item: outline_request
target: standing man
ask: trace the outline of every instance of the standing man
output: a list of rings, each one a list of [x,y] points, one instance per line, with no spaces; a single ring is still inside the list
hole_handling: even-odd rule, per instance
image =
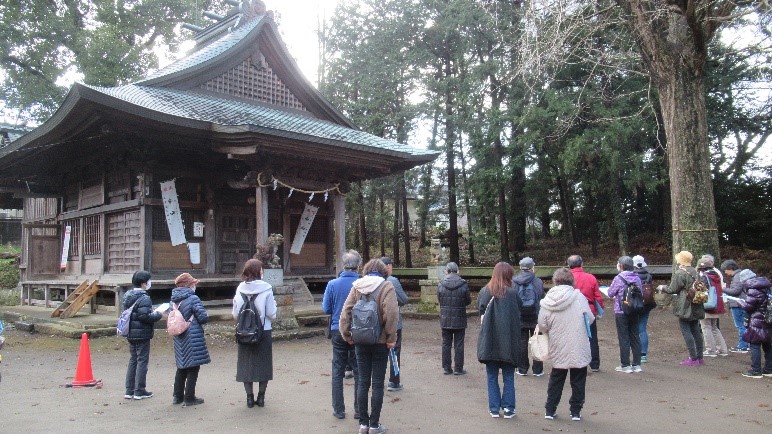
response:
[[[445,276],[439,284],[437,295],[440,308],[440,321],[442,332],[442,366],[445,375],[464,375],[464,342],[467,323],[466,307],[472,303],[468,282],[459,276],[459,266],[453,262],[448,262],[445,268]],[[452,370],[451,345],[455,351],[455,371]]]
[[[361,264],[361,256],[356,250],[349,250],[341,256],[344,269],[337,278],[332,280],[328,283],[324,293],[322,306],[324,313],[330,315],[331,340],[333,353],[332,362],[332,398],[333,416],[339,419],[345,419],[345,408],[343,388],[343,381],[345,370],[347,365],[351,366],[355,374],[354,399],[354,418],[358,420],[357,399],[358,377],[356,373],[358,372],[355,354],[353,345],[349,344],[339,332],[340,315],[345,301],[351,290],[354,281],[359,278],[357,271]]]
[[[597,280],[595,276],[583,270],[583,259],[578,255],[572,255],[568,258],[567,263],[574,278],[574,288],[578,289],[585,297],[594,316],[598,318],[598,311],[596,307],[596,302],[602,309],[604,308],[602,296]],[[597,320],[590,325],[592,336],[590,340],[591,356],[591,360],[589,365],[592,372],[599,372],[600,364],[599,347],[597,331]]]
[[[141,400],[153,397],[153,393],[146,389],[146,380],[150,351],[150,342],[154,335],[154,323],[162,319],[162,313],[153,310],[151,299],[147,292],[151,287],[151,274],[145,270],[135,272],[132,278],[133,289],[125,293],[123,300],[123,310],[133,308],[130,319],[129,332],[127,338],[129,345],[130,356],[125,383],[125,399]]]
[[[743,299],[745,299],[747,292],[743,287],[743,283],[750,278],[756,277],[755,273],[748,269],[740,269],[737,263],[730,259],[723,262],[720,266],[720,268],[730,282],[724,290],[725,294]],[[728,300],[731,311],[734,324],[738,331],[739,337],[737,346],[729,349],[729,352],[745,354],[749,352],[750,344],[743,339],[746,329],[744,324],[745,312],[738,302]]]
[[[399,280],[393,274],[393,264],[390,257],[382,257],[381,260],[386,266],[387,274],[386,280],[392,283],[395,289],[397,299],[400,310],[398,311],[397,334],[397,340],[394,348],[397,356],[397,361],[400,374],[402,370],[401,359],[401,354],[402,332],[403,323],[401,315],[401,307],[408,303],[408,298]],[[394,370],[393,362],[390,356],[389,361],[389,381],[387,391],[399,391],[404,388],[400,381],[400,375],[395,375]]]
[[[526,376],[529,368],[528,345],[529,338],[533,333],[538,321],[540,302],[544,295],[543,282],[540,278],[536,277],[534,272],[535,262],[531,257],[525,257],[519,263],[521,271],[513,280],[518,296],[521,300],[520,317],[521,323],[519,364],[516,374],[522,376]],[[534,376],[539,377],[543,375],[543,362],[533,359],[532,372]]]

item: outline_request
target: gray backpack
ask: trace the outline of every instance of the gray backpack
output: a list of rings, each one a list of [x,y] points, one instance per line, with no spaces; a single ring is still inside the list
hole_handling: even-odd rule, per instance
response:
[[[355,345],[369,345],[376,344],[381,334],[382,329],[378,299],[379,292],[386,282],[385,279],[371,294],[360,294],[359,298],[352,309],[351,330],[352,338]]]

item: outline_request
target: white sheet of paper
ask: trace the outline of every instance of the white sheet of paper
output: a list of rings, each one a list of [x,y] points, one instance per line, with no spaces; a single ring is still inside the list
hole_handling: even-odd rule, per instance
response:
[[[170,306],[170,304],[168,303],[163,303],[157,307],[154,311],[163,313],[169,310]]]
[[[188,247],[190,255],[190,259],[191,263],[195,265],[200,264],[201,261],[200,256],[200,244],[198,243],[188,243]]]
[[[602,293],[607,297],[609,297],[608,293],[609,287],[607,286],[600,286],[599,288]]]
[[[742,302],[745,301],[740,298],[732,296],[726,294],[722,294],[722,298],[726,301]]]

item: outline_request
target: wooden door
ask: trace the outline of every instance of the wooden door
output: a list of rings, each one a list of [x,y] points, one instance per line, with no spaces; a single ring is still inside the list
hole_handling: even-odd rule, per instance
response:
[[[222,216],[221,220],[219,250],[220,255],[219,262],[219,272],[223,274],[237,274],[241,273],[244,263],[254,255],[255,251],[255,217],[241,214],[228,214]]]

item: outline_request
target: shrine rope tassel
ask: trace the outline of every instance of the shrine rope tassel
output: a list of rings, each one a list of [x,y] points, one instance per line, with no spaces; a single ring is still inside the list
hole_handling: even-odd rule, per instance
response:
[[[261,180],[263,174],[262,172],[257,175],[257,185],[260,187],[265,187],[272,186],[275,191],[279,185],[280,186],[290,189],[288,196],[290,198],[295,190],[310,195],[308,201],[312,201],[315,194],[324,194],[325,203],[329,196],[329,192],[335,191],[339,194],[343,195],[340,189],[340,183],[335,183],[333,187],[321,190],[306,190],[286,184],[275,177],[271,175],[271,181],[267,183],[262,183]]]

